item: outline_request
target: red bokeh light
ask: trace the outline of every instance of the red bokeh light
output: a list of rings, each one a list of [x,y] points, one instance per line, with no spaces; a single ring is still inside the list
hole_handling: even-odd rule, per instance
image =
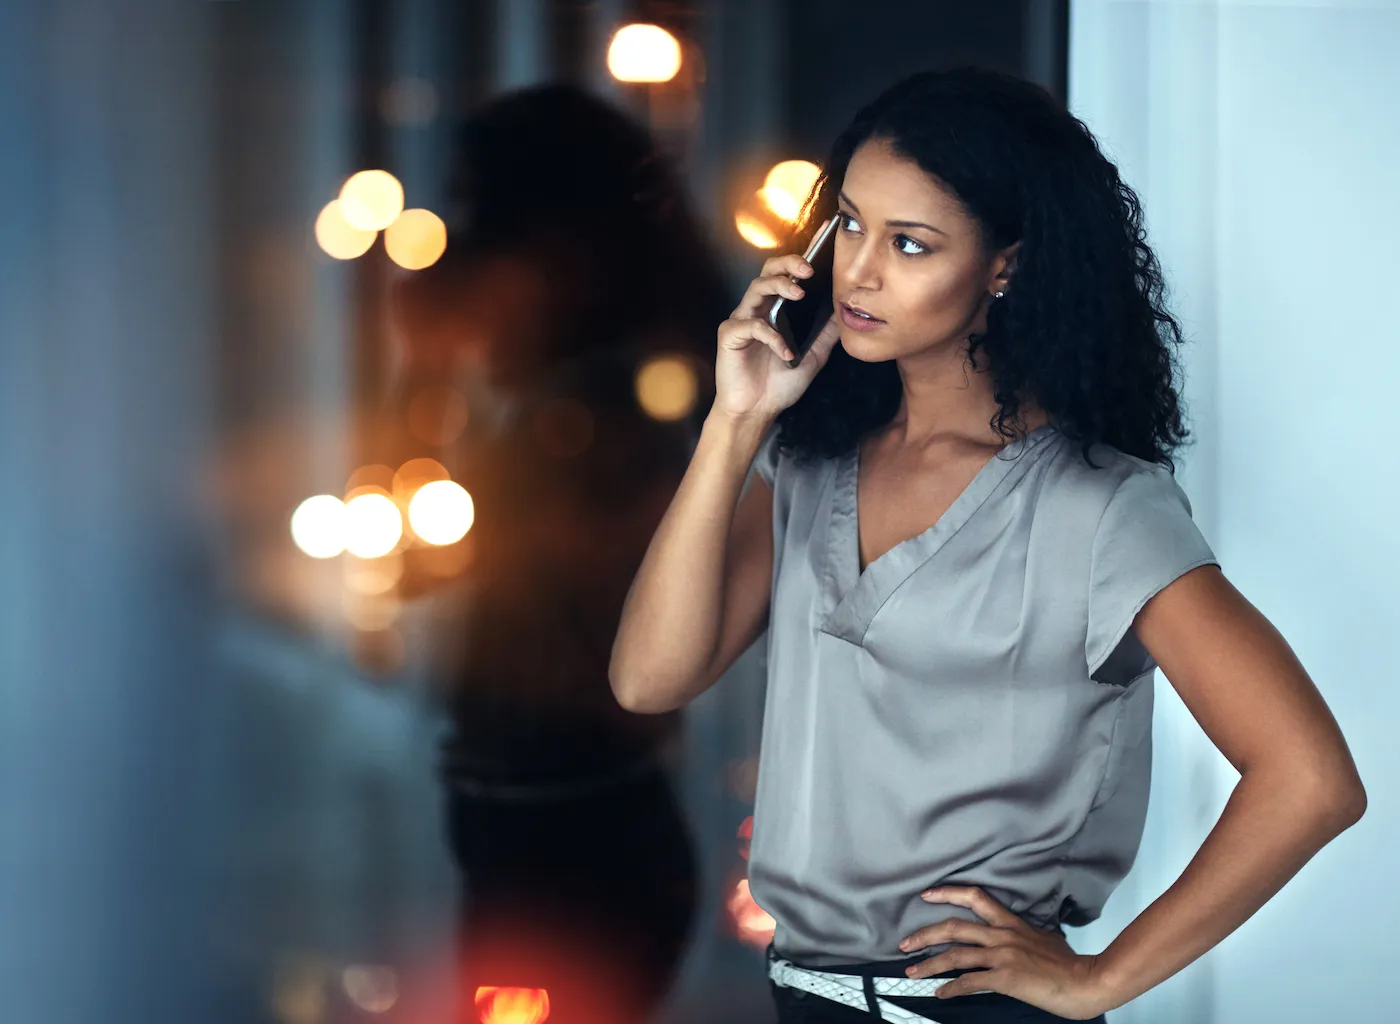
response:
[[[737,837],[740,841],[739,848],[739,853],[742,858],[747,860],[749,856],[749,849],[752,838],[753,828],[753,817],[751,814],[742,822],[737,831]]]

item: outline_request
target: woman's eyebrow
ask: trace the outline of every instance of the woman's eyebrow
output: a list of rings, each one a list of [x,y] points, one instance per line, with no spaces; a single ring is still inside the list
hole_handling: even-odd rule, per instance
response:
[[[912,227],[923,228],[948,237],[948,233],[932,225],[921,222],[901,220],[886,220],[886,227]],[[838,197],[844,201],[859,217],[860,213],[858,208],[843,191],[838,191]]]

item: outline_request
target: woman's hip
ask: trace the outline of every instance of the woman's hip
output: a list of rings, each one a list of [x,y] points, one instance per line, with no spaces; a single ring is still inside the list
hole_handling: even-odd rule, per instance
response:
[[[780,1024],[853,1024],[883,1019],[911,1024],[1054,1024],[1068,1020],[1002,993],[982,993],[943,998],[934,994],[943,983],[969,971],[955,969],[927,979],[907,979],[903,970],[918,957],[894,961],[874,961],[817,967],[799,964],[781,956],[770,943],[767,952],[768,983]],[[1107,1024],[1103,1015],[1088,1024]]]

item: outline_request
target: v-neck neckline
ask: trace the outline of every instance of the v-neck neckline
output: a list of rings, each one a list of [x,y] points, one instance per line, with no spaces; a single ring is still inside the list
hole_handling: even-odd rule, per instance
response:
[[[860,441],[837,459],[825,583],[827,590],[825,631],[859,645],[875,613],[906,578],[932,557],[966,523],[1014,468],[1024,463],[1022,457],[1037,446],[1056,429],[1046,423],[994,453],[933,524],[921,532],[905,538],[860,569],[858,505],[858,482],[860,463]]]

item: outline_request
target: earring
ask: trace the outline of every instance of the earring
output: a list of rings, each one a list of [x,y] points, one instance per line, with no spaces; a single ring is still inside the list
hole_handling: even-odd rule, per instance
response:
[[[1000,290],[994,293],[994,298],[999,299],[1003,297],[1005,292]]]

